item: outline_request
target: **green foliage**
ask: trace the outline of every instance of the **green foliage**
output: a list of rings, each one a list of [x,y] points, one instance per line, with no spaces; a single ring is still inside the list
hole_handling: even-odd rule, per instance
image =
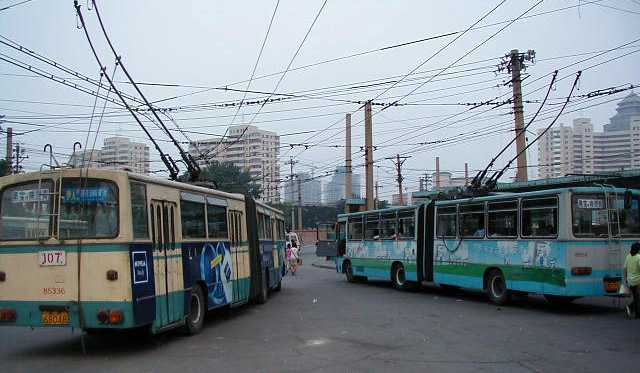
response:
[[[233,193],[249,194],[255,198],[259,198],[262,192],[261,186],[256,183],[248,172],[228,162],[221,163],[213,161],[210,165],[203,167],[197,181],[206,182],[216,182],[218,190]],[[183,174],[180,179],[184,181],[189,180],[188,174]]]
[[[9,162],[5,159],[0,159],[0,176],[4,176],[12,174],[11,173],[11,168]]]

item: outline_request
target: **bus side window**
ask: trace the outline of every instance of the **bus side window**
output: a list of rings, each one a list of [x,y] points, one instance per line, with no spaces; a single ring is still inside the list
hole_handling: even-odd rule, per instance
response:
[[[141,183],[131,182],[130,185],[132,218],[133,226],[133,235],[134,239],[149,239],[149,234],[148,221],[147,206],[146,185]]]
[[[415,238],[415,217],[414,210],[410,210],[408,211],[400,211],[398,214],[398,238]]]
[[[437,212],[436,233],[437,237],[456,237],[457,227],[457,215],[456,206],[437,207]]]
[[[522,199],[521,206],[522,237],[553,237],[557,236],[558,215],[558,199],[555,197],[543,197],[541,198],[530,198]]]
[[[213,205],[207,204],[207,214],[208,234],[209,238],[220,239],[228,239],[227,222],[227,215],[226,208],[222,206]]]
[[[488,202],[488,231],[487,233],[489,237],[508,237],[515,238],[518,234],[518,200],[514,201],[504,201]]]
[[[362,216],[357,216],[349,219],[348,226],[348,240],[363,240],[363,220]]]
[[[484,203],[477,204],[463,204],[459,206],[460,225],[459,230],[460,237],[469,238],[484,238],[485,234],[485,207]]]
[[[381,226],[380,239],[397,239],[396,227],[397,229],[396,218],[396,212],[390,212],[388,213],[383,213],[381,216]]]
[[[380,238],[379,234],[379,216],[376,212],[375,214],[370,214],[366,216],[366,222],[365,239],[369,240],[378,239]]]

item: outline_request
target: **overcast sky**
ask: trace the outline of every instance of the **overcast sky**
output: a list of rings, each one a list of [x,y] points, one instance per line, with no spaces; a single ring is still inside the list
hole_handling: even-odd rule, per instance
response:
[[[321,175],[344,163],[344,148],[331,146],[344,144],[344,114],[353,113],[354,166],[363,164],[363,113],[353,101],[394,102],[411,105],[391,107],[381,112],[375,106],[373,121],[376,166],[383,200],[395,191],[393,163],[382,158],[400,153],[413,156],[405,162],[406,187],[416,191],[420,174],[432,171],[439,155],[442,170],[461,171],[467,161],[471,170],[482,168],[513,135],[513,116],[508,105],[490,110],[489,105],[473,109],[463,104],[510,97],[507,73],[496,72],[501,57],[512,49],[536,50],[536,61],[528,67],[524,83],[525,121],[537,110],[554,69],[563,68],[549,100],[527,137],[532,141],[536,129],[547,125],[568,93],[577,70],[585,69],[576,96],[601,88],[640,83],[639,55],[640,43],[626,44],[640,38],[640,0],[569,1],[561,0],[534,1],[508,0],[477,25],[499,24],[469,31],[436,55],[438,51],[460,34],[343,59],[252,81],[250,90],[272,92],[281,78],[277,93],[305,92],[316,96],[242,107],[233,124],[250,123],[281,134],[281,144],[304,143],[316,146],[281,149],[283,177],[289,173],[284,161],[292,154],[300,161],[296,169]],[[277,1],[135,1],[114,0],[98,2],[110,37],[135,81],[178,84],[189,87],[141,87],[151,101],[189,94],[157,105],[178,108],[173,115],[182,129],[201,133],[188,133],[190,140],[224,133],[237,109],[211,106],[189,111],[181,106],[238,102],[244,94],[218,90],[203,91],[201,87],[245,89]],[[501,1],[346,1],[328,0],[292,64],[293,68],[384,47],[463,30],[498,5]],[[0,112],[13,122],[14,133],[40,128],[36,125],[58,125],[17,137],[29,151],[27,169],[37,169],[47,158],[40,152],[45,143],[51,143],[65,162],[75,140],[84,144],[95,98],[0,61]],[[82,30],[78,29],[72,0],[33,0],[0,12],[0,35],[97,80],[100,72]],[[255,77],[284,71],[289,63],[325,0],[280,0]],[[615,113],[615,103],[630,92],[587,100],[575,96],[558,123],[568,124],[577,117],[592,117],[597,130]],[[114,104],[108,104],[97,142],[116,133],[147,142],[132,118]],[[90,34],[110,74],[115,61],[100,30],[94,10],[87,10],[87,1],[80,1]],[[69,75],[1,44],[0,53],[68,79]],[[485,42],[491,36],[532,6],[526,18],[517,21]],[[516,154],[512,147],[496,164],[502,165]],[[537,165],[537,146],[533,146],[527,163]],[[163,169],[152,149],[152,170]],[[164,140],[160,145],[170,154],[178,153]],[[247,99],[264,99],[269,95],[249,93]],[[0,9],[20,1],[0,0]],[[287,134],[325,129],[336,124],[323,133]],[[626,45],[622,48],[599,55],[592,53]],[[427,73],[405,76],[428,59],[417,71]],[[133,94],[131,86],[120,83],[121,90]],[[126,80],[121,71],[116,72],[116,82]],[[392,90],[389,80],[401,80]],[[530,168],[530,177],[538,176],[536,168]],[[175,133],[179,141],[187,141],[181,133]],[[355,86],[382,84],[354,90]],[[448,70],[441,70],[464,56]],[[167,139],[156,129],[158,139]],[[98,101],[98,114],[104,101]],[[446,141],[424,145],[418,143]]]

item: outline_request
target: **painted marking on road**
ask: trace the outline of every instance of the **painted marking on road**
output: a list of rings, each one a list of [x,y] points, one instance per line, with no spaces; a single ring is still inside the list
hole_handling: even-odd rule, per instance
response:
[[[310,339],[312,340],[307,340],[305,344],[307,346],[319,346],[327,344],[329,341],[325,339]]]

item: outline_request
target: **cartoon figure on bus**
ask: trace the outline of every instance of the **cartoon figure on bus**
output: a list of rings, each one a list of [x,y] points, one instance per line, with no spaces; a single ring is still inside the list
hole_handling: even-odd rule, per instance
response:
[[[231,281],[233,276],[233,270],[229,248],[222,241],[215,244],[211,243],[206,243],[203,248],[200,263],[201,274],[208,285],[214,285],[208,294],[209,302],[215,305],[223,305],[232,302],[232,285]]]

